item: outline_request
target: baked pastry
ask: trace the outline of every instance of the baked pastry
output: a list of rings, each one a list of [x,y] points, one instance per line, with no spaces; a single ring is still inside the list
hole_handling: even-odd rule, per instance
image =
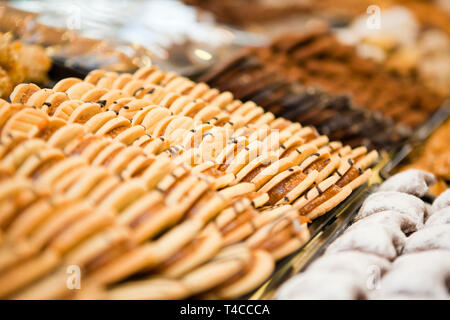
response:
[[[422,229],[416,232],[409,237],[404,248],[404,254],[420,251],[425,251],[435,249],[450,250],[450,227],[447,223],[442,225],[432,225]]]
[[[131,130],[126,130],[127,126],[129,126],[124,119],[120,121],[115,121],[115,123],[109,124],[108,119],[112,119],[113,115],[111,114],[108,116],[102,113],[95,116],[85,124],[87,126],[92,133],[98,130],[102,123],[106,126],[105,130],[113,130],[110,128],[114,128],[114,134],[118,134],[115,132],[120,132],[122,133],[119,135],[127,137],[130,136],[124,134],[127,133]],[[70,95],[76,97],[84,94],[89,96],[94,95],[93,92],[98,92],[99,89],[95,89],[90,85],[86,83],[83,83],[78,80],[74,79],[65,79],[54,87],[58,90],[70,90]],[[139,101],[132,101],[130,102],[129,98],[124,98],[127,105],[123,106],[120,112],[124,111],[123,115],[126,115],[128,118],[134,115],[136,116],[136,122],[135,119],[131,119],[132,125],[137,125],[141,123],[146,126],[150,126],[150,124],[147,120],[146,122],[145,119],[158,119],[154,113],[158,110],[153,110],[153,108],[144,108],[144,110],[132,111],[133,108],[130,106],[135,102]],[[120,81],[120,85],[130,86],[131,89],[143,84],[141,80],[135,80],[121,76],[120,77],[116,76],[112,77],[113,73],[106,74],[99,71],[100,72],[94,72],[88,76],[89,81],[96,83],[103,83],[102,86],[106,85],[106,83],[101,82],[109,77],[110,77],[112,81]],[[178,112],[180,107],[186,106],[190,111],[192,109],[189,104],[187,106],[186,103],[188,102],[185,97],[181,97],[172,94],[172,100],[169,101],[174,105],[174,108],[171,107],[173,111]],[[319,146],[326,142],[325,137],[319,137],[316,139],[314,139],[314,132],[307,128],[303,128],[306,130],[299,130],[299,137],[303,137],[305,134],[309,134],[307,137],[311,142],[316,144]],[[177,78],[172,78],[168,77],[169,81],[166,86],[172,88],[172,82],[178,86],[184,85],[184,87],[189,84],[188,88],[194,91],[197,87],[193,87],[193,83],[179,77]],[[144,69],[135,74],[140,78],[144,78],[147,77],[153,81],[155,80],[152,77],[156,74],[158,74],[162,77],[164,77],[164,74],[158,73],[160,71],[151,68],[149,69]],[[253,107],[250,103],[244,108],[240,108],[236,109],[237,116],[241,116],[242,112],[241,109],[248,110],[250,116],[252,114],[251,109]],[[253,113],[252,117],[258,116],[265,121],[272,119],[269,117],[265,117],[266,114],[263,114],[256,108],[257,113]],[[21,101],[19,96],[21,95],[18,90],[17,94],[13,94],[13,101]],[[367,166],[370,162],[374,160],[374,155],[376,154],[371,153],[367,159],[369,163],[363,166]],[[224,95],[226,96],[222,97],[218,96],[216,99],[220,98],[225,102],[230,101],[228,96]],[[156,140],[158,148],[164,147],[164,145],[160,140]],[[142,133],[142,128],[138,129],[132,131],[132,136],[135,136],[140,130]],[[158,149],[154,149],[155,144],[151,142],[152,149],[149,150],[160,152]],[[142,95],[146,90],[138,90],[137,95]],[[279,154],[288,154],[289,149],[285,152],[280,149]],[[115,107],[113,111],[117,112],[117,107],[120,103],[116,103],[113,107]],[[128,94],[135,93],[134,89],[127,90]],[[88,91],[85,93],[76,93],[77,90],[81,90]],[[326,173],[328,169],[322,172],[322,180],[323,178],[323,174],[327,174]],[[185,153],[184,157],[188,156],[193,153]],[[152,91],[152,95],[155,92],[154,87],[149,91]],[[285,144],[281,145],[282,150],[287,145]],[[149,139],[148,137],[142,141],[146,141],[147,144]],[[213,121],[217,121],[218,117],[214,117]],[[239,118],[233,118],[238,122],[240,121]],[[192,105],[199,105],[199,102],[196,102]],[[235,126],[237,123],[229,121]],[[168,150],[172,153],[173,149],[169,148]],[[222,166],[223,169],[227,169],[228,165],[224,167]],[[302,159],[302,157],[298,158],[297,162]],[[159,115],[163,110],[159,111],[158,109]],[[141,115],[143,115],[146,117],[143,119]],[[99,131],[103,134],[103,129]],[[233,165],[233,170],[237,169]],[[252,168],[247,166],[245,169]],[[177,89],[176,85],[173,89]],[[167,102],[161,101],[165,103],[169,102],[167,99]],[[178,104],[183,100],[182,104]],[[293,151],[292,147],[289,151]],[[287,163],[287,159],[283,160]],[[143,101],[139,106],[142,106]],[[171,120],[170,115],[168,120]],[[174,118],[172,122],[176,121]],[[272,128],[277,129],[276,126]],[[176,152],[179,153],[180,149]],[[330,165],[327,167],[332,168]],[[239,176],[236,178],[241,179]],[[162,113],[163,117],[164,117],[164,113]],[[198,131],[194,131],[195,134]],[[230,160],[228,156],[227,160]],[[17,100],[15,97],[18,96]],[[98,101],[103,101],[102,99]],[[202,105],[200,103],[200,108]],[[121,127],[116,127],[119,125]],[[124,130],[127,132],[122,132]],[[199,132],[204,132],[203,130]],[[304,153],[303,157],[306,155]],[[155,120],[152,121],[155,123]],[[126,81],[124,84],[124,80]],[[227,98],[225,100],[223,98]],[[120,129],[121,131],[117,131]],[[194,161],[197,159],[193,159]],[[240,168],[242,169],[242,165]],[[150,132],[154,133],[153,131]],[[186,83],[186,85],[183,84]],[[168,115],[165,115],[167,117]],[[107,121],[107,123],[104,122]],[[158,132],[155,133],[158,134]],[[289,141],[286,142],[289,143]],[[333,162],[336,163],[336,161]]]
[[[365,300],[368,296],[366,287],[354,278],[351,274],[345,273],[337,273],[333,274],[309,272],[295,276],[282,286],[277,293],[276,298],[282,300]]]
[[[418,253],[407,254],[398,258],[393,264],[392,268],[382,279],[380,285],[380,291],[376,293],[379,297],[383,297],[398,294],[416,296],[423,298],[434,299],[448,299],[448,279],[450,267],[450,252],[441,250],[431,250]]]
[[[367,198],[361,208],[357,216],[357,220],[362,219],[376,213],[388,210],[393,210],[405,215],[414,220],[419,230],[423,224],[425,212],[425,206],[423,200],[411,195],[393,191],[388,192],[376,192]]]
[[[434,176],[418,171],[410,171],[392,177],[386,184],[387,191],[378,191],[365,200],[355,222],[340,236],[329,245],[324,255],[312,263],[305,271],[282,286],[276,296],[281,299],[322,299],[326,298],[335,299],[448,299],[449,257],[450,231],[448,223],[448,211],[449,207],[445,206],[445,195],[430,206],[411,194],[405,193],[421,194],[427,191],[427,179]],[[433,208],[443,208],[433,213]],[[428,218],[424,225],[424,217]],[[393,191],[400,189],[404,192]],[[333,284],[328,284],[324,279]]]
[[[399,173],[391,177],[381,184],[378,191],[394,191],[406,193],[419,197],[424,196],[428,191],[430,187],[436,183],[436,179],[433,174],[424,171],[411,169],[406,171]]]
[[[448,120],[438,128],[433,133],[424,143],[423,147],[420,148],[408,158],[406,164],[401,170],[413,168],[427,171],[433,173],[437,179],[437,183],[430,188],[430,194],[437,196],[448,189],[448,182],[450,179],[450,167],[448,142],[450,138],[450,120]]]
[[[346,232],[358,228],[368,225],[379,225],[386,226],[392,229],[397,229],[401,231],[406,234],[410,234],[418,230],[423,224],[417,223],[417,219],[414,219],[407,215],[398,212],[393,210],[385,210],[387,211],[382,211],[359,220],[355,222],[349,227],[347,228]]]
[[[433,202],[430,213],[432,215],[440,210],[445,208],[450,207],[450,189],[449,189],[439,195]]]
[[[41,83],[45,83],[47,80],[47,73],[50,69],[51,63],[50,59],[45,52],[44,48],[36,45],[27,45],[23,44],[19,41],[13,41],[10,33],[4,34],[0,33],[0,98],[7,98],[15,86],[25,81],[29,81]]]
[[[316,260],[307,268],[307,272],[317,272],[330,273],[335,272],[352,274],[360,280],[365,281],[367,277],[368,268],[375,266],[379,268],[380,276],[386,273],[391,268],[391,263],[386,259],[374,254],[357,251],[350,251],[345,251],[333,253],[328,253]]]
[[[390,269],[390,262],[382,257],[372,254],[365,253],[357,251],[347,251],[329,254],[326,254],[311,264],[306,271],[289,280],[281,287],[277,293],[277,299],[366,299],[370,294],[369,280],[376,281]],[[377,272],[373,275],[373,279],[370,278],[371,272]],[[371,286],[377,283],[370,283]]]
[[[128,293],[137,298],[187,297],[207,294],[221,298],[234,298],[249,292],[266,280],[273,270],[275,262],[301,248],[309,239],[307,214],[315,209],[312,219],[330,210],[368,179],[371,165],[379,155],[364,148],[353,149],[318,134],[315,129],[274,117],[253,103],[236,101],[230,93],[223,93],[174,74],[152,67],[141,69],[133,75],[95,70],[84,80],[73,78],[63,79],[50,89],[41,89],[32,83],[16,86],[8,102],[3,102],[0,125],[0,167],[4,175],[0,181],[0,204],[7,209],[0,216],[2,243],[0,249],[0,283],[5,284],[0,292],[1,297],[36,298],[119,298]],[[76,294],[59,284],[66,276],[62,271],[67,264],[77,264],[83,270],[85,291]],[[330,189],[347,191],[321,198],[319,192]],[[156,290],[166,283],[168,291],[146,292]],[[64,210],[69,204],[72,210]],[[297,209],[302,206],[301,216]]]
[[[440,209],[427,219],[425,224],[427,227],[436,225],[449,224],[450,222],[450,207],[445,207],[447,208]]]
[[[344,251],[349,251],[354,250],[377,255],[385,258],[391,260],[395,259],[401,252],[406,243],[406,236],[398,229],[378,224],[370,225],[365,225],[354,227],[346,232],[329,246],[326,252],[328,254]]]
[[[405,128],[396,127],[391,121],[372,112],[355,108],[348,97],[324,92],[314,87],[304,86],[285,77],[271,67],[267,67],[262,60],[246,51],[223,66],[209,73],[202,79],[211,85],[221,89],[230,91],[239,98],[246,101],[250,99],[277,115],[306,124],[315,126],[319,131],[333,139],[340,140],[353,146],[364,144],[370,148],[394,147],[406,138],[409,134]],[[234,82],[229,81],[234,78]]]
[[[427,88],[413,77],[393,74],[384,66],[360,56],[354,47],[340,43],[332,31],[326,28],[318,27],[298,33],[285,33],[266,47],[247,48],[226,63],[205,75],[201,80],[221,90],[227,90],[243,101],[252,100],[276,115],[315,126],[321,133],[354,146],[363,144],[371,148],[394,148],[401,145],[411,133],[411,129],[422,125],[445,101],[444,97]],[[351,99],[342,96],[351,93]],[[380,89],[385,93],[379,96]]]

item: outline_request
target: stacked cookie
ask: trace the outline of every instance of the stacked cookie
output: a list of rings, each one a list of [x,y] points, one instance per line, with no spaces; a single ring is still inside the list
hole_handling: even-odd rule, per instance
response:
[[[120,74],[98,70],[91,72],[84,80],[73,78],[61,80],[51,89],[41,89],[32,83],[16,86],[8,102],[1,101],[0,117],[1,159],[0,203],[3,208],[0,219],[0,296],[11,298],[117,298],[126,299],[151,298],[171,299],[198,296],[234,298],[253,290],[271,275],[276,261],[300,248],[309,238],[307,222],[325,213],[337,205],[370,176],[369,166],[377,159],[377,152],[368,153],[364,147],[353,149],[318,135],[314,128],[304,127],[264,112],[252,102],[242,103],[231,95],[150,66],[131,74]],[[68,290],[66,268],[74,266],[82,270],[82,290]]]
[[[409,170],[390,178],[372,195],[365,201],[354,223],[335,241],[329,246],[324,256],[315,262],[304,272],[282,287],[279,292],[279,298],[286,299],[411,299],[449,299],[448,284],[450,265],[450,210],[450,190],[446,191],[429,206],[418,197],[425,195],[429,187],[436,182],[434,175],[418,170]]]

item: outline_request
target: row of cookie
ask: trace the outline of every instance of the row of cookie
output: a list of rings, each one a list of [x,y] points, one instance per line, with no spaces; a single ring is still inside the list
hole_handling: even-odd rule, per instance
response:
[[[448,299],[448,281],[450,266],[450,189],[435,200],[431,207],[415,196],[423,196],[436,180],[432,174],[416,170],[409,170],[394,176],[381,185],[380,189],[365,201],[354,223],[335,241],[328,248],[325,255],[289,284],[283,287],[279,293],[280,298],[290,298],[309,299],[311,293],[315,298],[365,299],[369,298],[394,299],[414,298],[419,299]],[[323,269],[340,270],[329,277],[337,277],[332,286],[321,286],[315,274],[318,269]],[[370,262],[359,267],[354,263],[358,255],[362,261]],[[314,282],[317,288],[312,289]]]
[[[48,246],[53,249],[56,248],[61,248],[60,241],[53,242],[52,239],[55,234],[57,235],[56,239],[59,240],[61,238],[66,241],[64,249],[70,248],[74,246],[74,242],[78,241],[86,236],[85,232],[91,232],[92,225],[88,225],[89,221],[96,220],[92,217],[86,211],[80,212],[74,209],[78,213],[78,217],[82,214],[86,216],[87,221],[84,220],[78,221],[69,220],[74,224],[72,228],[68,228],[64,223],[69,221],[66,219],[74,219],[77,215],[75,212],[62,212],[63,210],[68,205],[67,201],[59,206],[55,204],[55,203],[58,198],[58,187],[57,189],[47,193],[52,195],[50,199],[39,199],[43,201],[27,201],[24,205],[19,207],[15,213],[18,214],[19,221],[10,221],[12,228],[7,228],[4,237],[5,239],[3,248],[7,248],[6,246],[11,243],[10,240],[16,238],[12,243],[18,244],[17,237],[22,240],[21,237],[29,235],[25,232],[33,231],[30,236],[33,241],[29,242],[29,246],[33,245],[35,249],[38,244],[42,246]],[[108,209],[107,211],[111,216],[111,212],[123,210],[122,212],[118,212],[119,216],[119,223],[129,217],[134,213],[142,213],[142,209],[144,209],[144,214],[151,214],[150,208],[154,209],[154,215],[159,214],[159,219],[173,219],[174,213],[184,207],[184,210],[189,209],[191,204],[192,203],[187,203],[186,199],[183,199],[183,203],[173,203],[164,209],[164,204],[160,201],[162,197],[159,193],[160,192],[146,193],[139,192],[142,187],[137,184],[136,181],[129,181],[129,183],[125,183],[113,190],[111,195],[102,200],[98,207],[102,208],[106,206]],[[47,181],[47,185],[49,184],[48,177],[53,177],[54,181],[59,181],[55,175],[59,171],[56,166],[63,167],[67,167],[68,162],[74,162],[73,160],[81,161],[79,158],[67,159],[66,163],[58,163],[51,166],[45,166],[45,157],[42,157],[42,163],[39,165],[30,166],[29,164],[34,161],[36,164],[36,159],[41,161],[41,156],[35,156],[38,154],[44,155],[49,153],[49,150],[43,150],[45,146],[40,144],[39,148],[29,148],[30,144],[39,140],[28,140],[22,143],[28,143],[28,147],[21,148],[21,153],[23,157],[25,152],[29,152],[27,159],[21,159],[16,156],[12,162],[19,166],[15,168],[16,172],[20,172],[25,178],[25,172],[29,172],[28,176],[35,179]],[[200,229],[199,219],[195,219],[193,220],[188,220],[169,232],[171,232],[170,234],[160,237],[152,247],[153,263],[159,259],[161,264],[166,259],[170,258],[171,254],[175,254],[189,239],[185,237],[194,237]],[[25,262],[18,267],[15,263],[19,257],[16,255],[17,251],[12,252],[13,261],[10,260],[9,266],[6,259],[6,264],[2,265],[6,268],[6,273],[4,273],[2,278],[4,282],[8,284],[2,287],[4,293],[17,288],[16,286],[23,286],[25,281],[30,281],[30,277],[37,277],[36,273],[29,274],[27,277],[23,275],[24,270],[28,270],[30,265],[34,265],[35,261],[39,261],[44,258],[51,255],[48,253],[39,255],[36,259],[39,260],[30,259],[26,259],[28,257],[20,257],[26,260],[18,262]],[[101,266],[102,264],[97,261],[100,256],[100,260],[105,260],[104,258],[105,252],[99,252],[95,250],[95,244],[106,239],[113,238],[111,235],[112,230],[108,230],[89,239],[82,243],[81,247],[76,250],[80,255],[77,257],[82,260],[88,265],[96,264]],[[225,210],[219,217],[216,223],[218,227],[222,227],[221,232],[222,230],[225,236],[228,233],[235,233],[234,238],[236,240],[236,231],[232,224],[234,219],[245,213],[246,209],[252,210],[248,202],[245,206],[240,202],[241,211],[237,211],[239,207],[235,202],[229,210]],[[272,238],[271,241],[272,245],[270,247],[275,253],[278,248],[283,248],[284,240],[289,246],[281,251],[286,251],[287,248],[289,253],[292,248],[293,242],[298,242],[297,248],[306,241],[307,233],[306,225],[302,222],[303,227],[300,227],[301,236],[298,241],[292,237],[290,231],[288,234],[284,233],[284,239],[274,244]],[[198,251],[200,250],[201,255],[200,259],[208,258],[208,251],[205,258],[205,252],[200,249],[203,249],[204,245],[199,247],[196,243],[196,250],[192,250],[191,255],[182,260],[178,254],[178,259],[175,259],[175,262],[179,262],[177,266],[179,271],[180,264],[186,268],[186,264],[192,268],[192,260],[198,260]],[[261,215],[259,219],[255,219],[259,221],[252,221],[252,225],[261,227],[266,223],[270,222],[269,218],[274,219],[283,215],[284,208],[280,207],[271,213]],[[10,188],[13,183],[12,181],[7,179],[3,184],[5,193],[3,198],[8,204],[8,199],[17,199],[12,194],[17,191],[18,199],[22,196],[17,188]],[[43,222],[43,225],[35,230],[34,231],[33,226],[29,224],[43,221],[29,220],[34,217],[41,216],[48,213],[50,205],[52,207],[51,211],[53,212],[52,218]],[[211,207],[211,201],[203,201],[199,200],[195,206],[195,210],[189,210],[192,211],[198,211],[196,212],[190,212],[191,215],[199,214],[204,211],[205,207],[209,206]],[[71,186],[66,187],[67,194],[72,195],[69,199],[73,200],[73,194],[72,190],[80,190],[80,184],[83,185],[82,179],[80,179]],[[171,190],[167,190],[167,198],[173,198],[174,193],[176,193],[183,183],[183,180],[177,184],[171,186]],[[42,184],[36,182],[34,185],[30,184],[34,188],[33,195],[37,195],[39,191],[46,190],[41,188]],[[89,172],[84,172],[86,178],[90,178],[89,174],[100,171],[99,168],[91,167]],[[253,242],[257,241],[260,244],[264,244],[265,240],[269,240],[264,237],[261,237],[261,231],[258,237]],[[132,204],[127,206],[124,202],[132,202],[135,198],[137,193],[143,194],[137,201]],[[245,225],[236,224],[235,227],[241,228],[237,233],[240,233],[242,238],[242,229],[244,229],[244,233],[249,233],[245,229]],[[95,203],[87,201],[86,192],[84,192],[84,197],[82,200],[84,205],[93,205]],[[297,217],[297,214],[290,213],[291,218],[288,223],[295,223]],[[146,243],[144,248],[140,248],[139,254],[142,258],[142,249],[144,249],[148,252],[150,244]],[[200,182],[191,181],[191,183],[188,187],[195,190],[196,186]],[[8,148],[12,153],[23,145],[16,142],[16,148]],[[132,233],[127,241],[133,243],[139,242],[134,238]],[[164,269],[167,270],[171,270],[171,266],[177,263],[171,263],[167,262]],[[175,234],[184,236],[178,241],[173,242]],[[217,237],[217,231],[215,235],[213,234],[206,238],[209,240],[214,239],[214,235]],[[39,172],[30,171],[30,167],[35,167]],[[95,187],[91,189],[93,194],[98,193]],[[4,255],[2,256],[8,258],[8,252],[3,251]],[[285,222],[284,226],[278,227],[282,230],[287,227]],[[211,245],[211,241],[205,241],[205,245]],[[191,191],[190,196],[191,202],[194,198]],[[216,207],[217,211],[217,199],[215,204],[213,201],[212,205]],[[115,232],[123,231],[122,228],[118,228]],[[7,153],[5,160],[11,159]],[[41,241],[36,242],[35,240],[41,237]],[[45,204],[44,208],[37,206],[38,203],[41,206]],[[80,232],[74,234],[74,230],[78,230]],[[103,276],[105,276],[103,272],[97,274]],[[159,185],[164,184],[164,178]],[[114,252],[114,246],[109,252]],[[134,198],[130,199],[130,195],[134,195]],[[22,170],[23,167],[27,168],[29,170]],[[6,164],[11,163],[11,161],[6,161]],[[207,200],[215,200],[210,197]],[[257,216],[253,211],[253,217]],[[172,217],[168,216],[171,211]],[[59,172],[60,176],[64,172]],[[158,250],[162,250],[163,247],[164,251],[156,251]],[[62,231],[57,228],[63,228]],[[87,257],[82,254],[88,254]],[[30,150],[34,149],[34,153]],[[248,190],[244,190],[244,192],[248,192]],[[96,227],[95,223],[92,227]],[[79,228],[83,225],[83,229]],[[202,238],[205,234],[201,234]],[[223,246],[227,243],[223,242]],[[127,246],[131,246],[129,242]],[[117,247],[115,251],[117,255]],[[109,253],[107,249],[105,253]],[[129,254],[133,254],[133,252],[129,252]],[[145,208],[143,204],[147,205]],[[119,265],[123,267],[122,263]],[[137,189],[136,186],[140,186]],[[56,190],[56,196],[54,193]],[[265,218],[267,221],[263,221]],[[163,239],[167,239],[164,242]],[[104,242],[102,245],[106,245]],[[132,262],[136,262],[134,259]],[[208,210],[212,209],[205,208]],[[149,267],[148,263],[146,266]],[[128,226],[133,227],[133,225]]]
[[[236,166],[231,166],[230,169],[234,169],[236,175],[236,170],[244,169],[240,172],[249,173],[252,171],[258,173],[258,168],[254,167],[259,165],[259,172],[264,166],[260,164],[268,160],[269,162],[271,158],[274,158],[274,154],[262,154],[258,157],[253,162],[248,160],[253,160],[246,154],[251,154],[258,155],[257,149],[258,145],[254,145],[241,150],[235,150],[245,154],[241,157],[236,157],[236,161],[239,161]],[[295,146],[301,145],[302,141],[299,139],[295,139],[295,136],[287,141],[288,147],[282,143],[275,158],[281,156],[290,154],[291,156],[294,152],[295,157],[292,163],[297,164],[307,156],[313,154],[315,146],[310,144],[308,149],[307,147],[308,145],[303,146],[306,148],[306,153],[303,149],[303,155],[300,148],[295,149]],[[107,133],[112,131],[116,133],[118,128],[117,125],[119,123],[123,125],[119,126],[122,130],[126,130],[129,126],[129,123],[123,119],[116,121],[118,119],[110,119],[113,115],[102,114],[100,118],[102,117],[111,121],[107,121],[104,125],[107,129],[103,130],[99,130],[100,133],[106,131]],[[267,175],[267,171],[273,171],[273,167],[279,168],[279,167],[283,168],[283,165],[279,165],[284,159],[280,159],[281,161],[275,163],[269,168],[260,174],[255,177],[250,177],[254,180],[261,180],[260,186],[265,182],[272,177]],[[376,157],[376,153],[372,151],[365,160],[366,166],[372,162]],[[203,152],[199,152],[195,153],[193,149],[191,153],[185,154],[188,158],[190,162],[193,162],[192,157],[196,154],[206,154]],[[152,109],[153,113],[148,114],[154,116],[156,113],[161,111],[160,108],[153,107],[147,109]],[[316,143],[322,144],[326,141],[326,137],[321,137],[323,138],[315,139]],[[230,160],[229,154],[225,157],[223,152],[220,157],[223,159]],[[239,178],[239,175],[234,183],[239,182],[238,178],[239,179],[246,179],[246,176],[241,175]],[[98,127],[98,118],[100,117],[95,117],[94,126]],[[205,131],[198,130],[202,133],[202,136],[209,136],[203,132]],[[148,142],[150,138],[147,136],[145,136],[145,142]],[[229,165],[226,165],[221,168],[227,170]],[[235,153],[234,149],[230,155],[232,158]],[[84,104],[85,109],[92,110],[92,109],[85,105]],[[131,135],[136,134],[137,130],[133,130]],[[365,149],[359,149],[358,152],[365,152]],[[141,118],[142,119],[140,114],[136,114],[137,118]],[[189,132],[195,136],[195,129],[193,129],[194,132]],[[87,119],[86,115],[83,115],[82,118]],[[142,129],[140,126],[141,134],[144,134]],[[182,150],[182,148],[175,147],[175,149]],[[294,151],[295,150],[300,154],[296,155]],[[304,132],[298,134],[303,134],[306,132],[303,130],[299,130]],[[223,145],[223,138],[221,142],[219,145]],[[329,168],[332,168],[333,162],[329,166]],[[213,149],[218,149],[216,144]],[[127,131],[123,134],[127,137]],[[170,152],[174,152],[173,149],[169,149]],[[287,163],[288,158],[283,161]],[[161,140],[157,140],[161,145]],[[237,149],[237,147],[231,146],[233,148]],[[348,151],[348,148],[345,148],[346,152]],[[246,164],[245,160],[247,160],[248,166]],[[212,137],[215,135],[211,133]],[[139,110],[142,111],[148,111],[146,110]],[[188,140],[190,144],[191,140]],[[284,163],[284,168],[286,166]],[[265,139],[269,140],[270,143],[270,139]],[[333,163],[336,164],[336,161]],[[287,134],[284,136],[288,136]],[[102,122],[99,123],[103,124]]]

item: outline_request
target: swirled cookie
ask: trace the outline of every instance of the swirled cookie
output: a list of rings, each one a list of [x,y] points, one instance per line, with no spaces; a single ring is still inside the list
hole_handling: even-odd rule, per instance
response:
[[[416,196],[421,197],[426,194],[430,186],[434,185],[436,183],[436,179],[434,175],[430,173],[421,170],[411,169],[400,173],[393,176],[388,179],[380,186],[379,191],[394,191],[411,194]]]

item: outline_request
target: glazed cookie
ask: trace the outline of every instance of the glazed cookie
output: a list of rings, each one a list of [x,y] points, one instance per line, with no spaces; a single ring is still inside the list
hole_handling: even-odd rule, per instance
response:
[[[415,221],[418,226],[422,226],[423,224],[425,212],[425,205],[422,200],[414,196],[408,194],[392,191],[387,192],[378,192],[370,196],[366,199],[359,212],[356,220],[362,219],[376,213],[388,210],[393,210],[405,215],[406,215]]]
[[[426,220],[426,224],[425,225],[426,227],[430,226],[446,224],[450,224],[450,207],[446,207],[436,212]]]
[[[380,187],[377,191],[394,191],[406,193],[421,197],[425,195],[430,187],[436,183],[436,179],[433,174],[424,171],[412,169],[397,174],[386,180]]]
[[[441,209],[445,208],[450,206],[450,189],[447,189],[447,190],[438,196],[433,203],[430,212],[430,214],[433,214]]]
[[[404,253],[409,253],[413,252],[430,250],[435,249],[450,250],[450,225],[446,224],[442,225],[436,225],[430,226],[416,232],[409,237],[407,241],[404,249]]]
[[[362,285],[350,274],[338,274],[310,273],[306,272],[296,276],[282,286],[275,297],[280,300],[338,300],[356,300],[354,299],[363,300],[367,298],[367,290],[364,285]]]
[[[381,279],[379,296],[382,297],[394,294],[406,294],[415,296],[426,297],[432,299],[449,299],[448,288],[448,279],[450,275],[450,252],[442,250],[431,250],[423,252],[405,255],[400,257],[393,263],[393,268]]]
[[[365,225],[355,227],[346,232],[329,246],[326,252],[329,253],[333,253],[352,250],[375,254],[390,260],[395,259],[405,245],[406,237],[399,229],[377,224],[371,225]]]
[[[422,226],[417,224],[417,220],[412,219],[410,216],[402,214],[396,211],[392,210],[386,210],[373,215],[371,215],[352,224],[347,230],[347,232],[355,228],[359,228],[366,225],[381,225],[389,227],[394,228],[400,229],[403,233],[408,234],[416,231]]]

